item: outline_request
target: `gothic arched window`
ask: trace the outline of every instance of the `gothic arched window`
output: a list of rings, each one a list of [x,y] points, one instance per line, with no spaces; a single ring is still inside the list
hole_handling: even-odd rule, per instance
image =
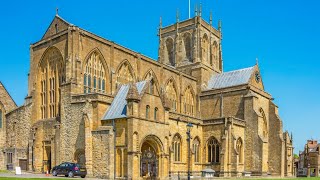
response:
[[[211,59],[211,67],[214,63],[215,67],[218,67],[219,62],[218,57],[219,57],[218,48],[217,42],[215,41],[212,46],[212,50],[211,54],[212,52]]]
[[[134,82],[134,78],[133,73],[130,66],[128,62],[126,62],[122,64],[118,71],[117,76],[117,87],[122,86],[120,85],[127,84],[133,82]]]
[[[151,69],[144,77],[146,78],[143,78],[147,81],[149,81],[148,93],[153,95],[157,92],[155,92],[157,88],[156,79],[156,78],[153,71]]]
[[[149,119],[150,118],[150,114],[149,116],[150,112],[150,106],[148,104],[146,107],[146,119]]]
[[[158,120],[158,109],[157,106],[154,110],[154,120]]]
[[[48,49],[43,56],[39,65],[40,75],[40,97],[41,101],[40,110],[42,119],[56,117],[60,115],[60,88],[61,84],[65,82],[65,68],[63,62],[63,58],[60,52],[57,48],[53,47]]]
[[[202,39],[201,50],[202,60],[203,62],[207,62],[208,58],[208,56],[209,44],[208,37],[205,33]]]
[[[104,67],[100,56],[98,53],[94,52],[95,53],[92,53],[87,61],[85,66],[84,81],[84,93],[98,92],[105,93],[105,86],[106,72]]]
[[[169,105],[172,111],[177,111],[177,105],[178,107],[177,99],[177,95],[173,80],[171,79],[168,83],[166,87],[166,91],[168,100],[169,101]]]
[[[200,163],[200,143],[199,138],[195,138],[195,140],[193,142],[193,146],[194,158],[194,162],[198,163],[199,161]]]
[[[241,138],[238,138],[236,144],[236,148],[239,158],[239,163],[243,163],[243,143]]]
[[[183,102],[184,109],[184,113],[190,115],[194,115],[194,97],[192,91],[190,87],[189,86],[185,92],[184,97],[184,104]]]
[[[179,135],[178,134],[174,136],[173,141],[173,149],[174,161],[179,162],[181,161],[181,139]]]
[[[0,128],[2,128],[3,124],[3,113],[1,109],[0,110]]]
[[[213,137],[209,139],[207,147],[208,153],[208,162],[213,163],[219,163],[220,155],[220,149],[218,141]]]
[[[185,47],[186,59],[188,59],[188,61],[192,62],[192,44],[191,37],[190,33],[185,33],[183,37],[184,45]]]
[[[154,81],[155,80],[151,79],[149,85],[149,90],[148,88],[149,93],[153,95],[154,93]]]
[[[174,51],[174,43],[172,38],[168,38],[166,41],[166,46],[167,52],[168,62],[171,64],[169,65],[175,66]]]

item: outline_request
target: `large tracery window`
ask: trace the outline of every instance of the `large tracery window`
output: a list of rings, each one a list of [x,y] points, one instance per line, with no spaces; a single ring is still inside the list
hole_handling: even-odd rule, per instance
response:
[[[243,143],[241,138],[238,138],[236,144],[236,148],[239,158],[239,163],[243,163]]]
[[[40,63],[40,87],[41,107],[40,105],[41,117],[43,119],[56,117],[60,115],[60,86],[65,80],[65,69],[62,56],[58,49],[54,48],[50,48],[52,49],[47,50]]]
[[[168,83],[166,87],[166,91],[168,100],[169,101],[169,105],[172,111],[177,111],[177,105],[178,107],[177,99],[177,95],[173,80],[171,79]]]
[[[104,66],[103,66],[101,58],[99,54],[94,52],[91,55],[86,63],[85,67],[84,80],[84,93],[88,93],[95,92],[105,93],[106,87],[106,72]]]
[[[219,163],[220,153],[219,145],[218,140],[213,137],[209,139],[207,147],[208,153],[208,162],[211,163]]]
[[[124,62],[126,63],[123,63],[119,69],[118,73],[117,74],[117,87],[121,86],[121,85],[129,83],[134,82],[134,78],[133,73],[130,68],[130,66],[128,62]]]
[[[173,149],[174,161],[179,162],[181,161],[181,139],[179,135],[178,134],[174,136],[173,141]]]
[[[184,97],[184,104],[183,102],[184,109],[184,113],[188,115],[192,115],[190,116],[194,115],[194,97],[193,95],[190,87],[189,86],[185,92]]]
[[[198,163],[199,161],[200,163],[200,142],[198,138],[195,138],[194,142],[193,140],[193,148],[194,158],[194,162]]]

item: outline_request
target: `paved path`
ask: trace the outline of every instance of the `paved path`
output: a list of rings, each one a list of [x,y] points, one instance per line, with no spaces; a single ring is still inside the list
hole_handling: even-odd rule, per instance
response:
[[[54,178],[59,178],[64,179],[67,177],[63,176],[58,176],[56,177],[51,175],[53,174],[49,174],[49,176],[47,176],[44,174],[35,174],[26,172],[22,172],[22,175],[16,175],[13,173],[0,173],[0,177],[7,177],[24,178],[49,178],[47,179]],[[99,180],[96,178],[86,178],[74,177],[76,178],[71,178],[74,179],[91,180]]]

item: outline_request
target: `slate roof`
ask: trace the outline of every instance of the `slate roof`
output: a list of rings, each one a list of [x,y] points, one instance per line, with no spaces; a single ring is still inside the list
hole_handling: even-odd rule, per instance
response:
[[[129,84],[126,84],[121,86],[111,105],[106,112],[102,120],[109,120],[113,119],[122,118],[126,117],[126,111],[127,103],[126,99],[130,86]],[[139,95],[141,95],[142,91],[147,83],[147,81],[136,82],[135,84],[137,88]]]
[[[238,70],[227,72],[221,73],[223,74],[213,75],[208,82],[207,90],[208,89],[217,89],[235,86],[249,83],[250,78],[255,69],[255,66],[251,67]]]

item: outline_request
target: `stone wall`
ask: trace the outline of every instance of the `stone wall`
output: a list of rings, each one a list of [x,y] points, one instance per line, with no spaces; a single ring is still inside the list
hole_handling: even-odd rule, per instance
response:
[[[113,179],[114,175],[114,153],[113,128],[111,127],[103,127],[91,132],[92,133],[92,159],[93,167],[92,165],[93,176],[101,178],[112,179]]]
[[[273,128],[270,128],[269,137],[270,141],[269,142],[269,156],[268,160],[269,164],[269,170],[272,175],[279,176],[284,176],[284,171],[283,173],[284,167],[284,146],[282,130],[282,122],[278,115],[277,108],[273,103],[270,103],[270,107],[269,118],[270,116],[269,123],[269,127]]]
[[[6,146],[5,151],[12,152],[14,153],[13,158],[13,162],[14,166],[18,166],[19,159],[27,159],[28,155],[28,148],[29,138],[31,130],[31,109],[33,105],[31,104],[26,104],[12,111],[7,114],[6,115]]]

